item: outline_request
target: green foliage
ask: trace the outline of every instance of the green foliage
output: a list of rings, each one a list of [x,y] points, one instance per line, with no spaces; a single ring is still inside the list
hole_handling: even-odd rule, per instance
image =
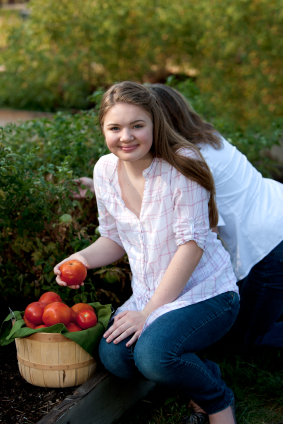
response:
[[[107,152],[106,146],[95,126],[97,117],[94,110],[74,115],[65,115],[58,113],[53,120],[43,119],[1,129],[0,161],[0,288],[2,297],[16,296],[36,298],[44,291],[54,291],[59,292],[60,288],[55,281],[53,266],[74,252],[83,249],[98,238],[96,202],[91,193],[84,201],[74,200],[70,194],[78,189],[73,179],[81,175],[92,174],[93,166],[100,156]],[[104,282],[103,277],[108,271],[114,279],[115,275],[119,288],[123,287],[128,276],[128,265],[124,263],[118,268],[106,267],[100,275],[89,272],[85,285],[78,291],[65,289],[59,293],[66,301],[94,301],[103,297],[104,301],[118,304],[120,300]]]
[[[104,84],[110,84],[116,80],[129,79],[140,80],[153,69],[165,63],[166,57],[175,55],[176,47],[182,50],[185,42],[187,51],[193,44],[189,36],[198,34],[196,18],[184,13],[184,6],[178,2],[174,3],[164,0],[155,4],[148,0],[110,0],[106,2],[102,0],[86,0],[80,4],[75,0],[64,0],[60,2],[53,0],[31,0],[28,7],[31,11],[31,17],[12,29],[7,29],[8,39],[6,49],[1,52],[0,60],[6,67],[6,71],[1,76],[3,83],[0,90],[0,96],[2,104],[26,108],[39,108],[45,110],[53,110],[59,107],[85,108],[87,95],[92,93],[95,87]]]
[[[55,110],[59,108],[86,108],[88,104],[87,98],[97,87],[111,84],[115,81],[130,79],[140,81],[150,81],[164,78],[169,73],[182,74],[196,78],[202,93],[206,93],[217,115],[226,119],[232,118],[243,125],[251,122],[267,129],[274,117],[282,117],[283,91],[282,56],[283,42],[282,31],[283,25],[282,0],[241,0],[232,3],[228,0],[192,0],[187,4],[183,1],[160,0],[153,2],[149,0],[86,0],[79,4],[74,0],[31,0],[28,5],[31,12],[30,17],[20,22],[18,17],[12,20],[5,10],[0,12],[0,20],[3,30],[0,39],[0,65],[5,67],[6,71],[1,73],[0,97],[2,105],[20,108],[33,108],[45,110]]]
[[[183,82],[179,82],[171,76],[167,81],[168,85],[172,86],[182,93],[188,100],[194,110],[198,113],[207,121],[213,123],[217,131],[240,150],[257,169],[266,177],[270,177],[277,173],[276,161],[271,158],[269,152],[272,147],[277,144],[279,145],[283,134],[283,121],[282,117],[273,119],[268,128],[264,129],[257,123],[251,123],[247,126],[239,125],[238,121],[224,116],[218,116],[216,109],[207,94],[200,93],[200,89],[189,79]]]

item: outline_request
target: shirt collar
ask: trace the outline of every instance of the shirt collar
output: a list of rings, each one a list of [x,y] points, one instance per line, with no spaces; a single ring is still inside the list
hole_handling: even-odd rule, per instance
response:
[[[143,173],[144,178],[146,179],[152,176],[154,173],[156,166],[157,159],[158,158],[154,157],[149,167],[144,170]],[[116,155],[113,170],[109,178],[109,181],[112,183],[115,177],[115,175],[117,175],[118,158]]]

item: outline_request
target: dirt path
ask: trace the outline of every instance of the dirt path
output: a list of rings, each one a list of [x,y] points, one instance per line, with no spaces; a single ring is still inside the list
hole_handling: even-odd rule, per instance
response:
[[[42,112],[24,111],[20,110],[4,109],[0,109],[0,126],[4,126],[10,123],[18,123],[21,121],[25,121],[37,118],[46,117],[52,117],[53,115],[49,113]]]

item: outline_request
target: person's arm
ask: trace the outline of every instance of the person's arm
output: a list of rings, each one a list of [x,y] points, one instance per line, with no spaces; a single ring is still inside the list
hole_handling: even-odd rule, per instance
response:
[[[56,279],[57,283],[62,286],[66,286],[67,284],[61,280],[60,275],[61,273],[59,269],[62,264],[68,260],[75,259],[81,262],[89,269],[97,268],[108,265],[118,260],[123,257],[126,252],[120,245],[108,238],[104,237],[100,237],[98,240],[88,247],[76,253],[65,259],[54,267],[54,272],[57,276]],[[81,286],[68,286],[71,288],[78,288]]]
[[[54,267],[54,273],[57,275],[56,280],[59,285],[66,286],[66,283],[63,282],[60,277],[60,272],[59,268],[63,262],[72,259],[76,259],[80,261],[88,268],[97,268],[108,265],[118,260],[126,253],[121,242],[115,219],[108,211],[101,197],[100,192],[101,180],[96,174],[98,163],[94,169],[94,180],[89,179],[94,183],[93,186],[95,190],[96,197],[99,216],[99,229],[101,236],[99,239],[90,246],[72,255],[61,262]],[[77,288],[81,287],[77,285],[68,287],[72,288]]]
[[[189,241],[179,247],[172,259],[158,287],[150,300],[142,311],[125,311],[116,316],[114,320],[114,324],[105,332],[104,336],[109,343],[113,341],[116,344],[133,334],[133,336],[127,344],[127,346],[131,346],[139,337],[148,316],[156,309],[177,299],[186,285],[202,256],[203,250],[193,241]]]
[[[107,331],[104,335],[107,341],[117,343],[132,334],[133,336],[126,345],[129,346],[137,340],[148,316],[159,307],[172,302],[177,299],[186,285],[199,262],[205,249],[206,242],[209,229],[209,223],[208,204],[209,194],[204,188],[195,182],[188,179],[182,174],[175,169],[172,173],[171,179],[172,199],[174,211],[173,224],[173,230],[178,248],[170,262],[166,271],[160,283],[152,297],[143,310],[138,312],[125,311],[117,315],[114,320],[114,324]]]
[[[170,303],[177,299],[185,287],[202,256],[203,251],[194,241],[190,241],[180,246],[173,257],[162,279],[154,294],[143,310],[143,314],[147,317],[156,309],[168,303]]]

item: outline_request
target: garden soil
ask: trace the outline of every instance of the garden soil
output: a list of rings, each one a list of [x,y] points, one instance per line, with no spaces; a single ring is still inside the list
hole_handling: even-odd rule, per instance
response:
[[[75,391],[76,387],[54,389],[50,388],[45,388],[34,386],[26,382],[19,373],[15,343],[11,344],[0,348],[0,424],[32,424],[36,423],[46,414],[69,395]]]

